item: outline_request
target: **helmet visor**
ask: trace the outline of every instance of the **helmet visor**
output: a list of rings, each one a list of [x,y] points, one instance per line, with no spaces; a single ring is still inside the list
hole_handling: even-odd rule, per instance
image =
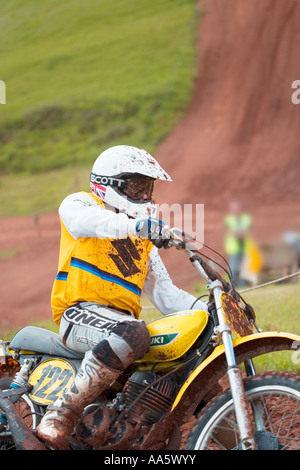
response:
[[[122,193],[126,195],[130,199],[134,201],[145,202],[151,200],[153,191],[154,183],[154,179],[143,177],[126,177],[124,188],[121,189]]]

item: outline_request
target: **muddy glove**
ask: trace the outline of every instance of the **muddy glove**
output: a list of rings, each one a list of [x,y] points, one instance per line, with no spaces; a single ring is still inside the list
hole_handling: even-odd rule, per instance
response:
[[[136,226],[136,232],[139,237],[148,238],[156,247],[161,248],[168,248],[169,243],[170,241],[170,237],[167,232],[168,226],[160,220],[152,218],[146,219],[138,220]]]

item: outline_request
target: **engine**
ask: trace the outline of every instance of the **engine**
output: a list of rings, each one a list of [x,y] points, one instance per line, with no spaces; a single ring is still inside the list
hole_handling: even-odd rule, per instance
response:
[[[93,404],[87,407],[75,431],[76,436],[72,446],[79,449],[83,447],[96,449],[123,448],[127,448],[135,442],[141,441],[147,428],[156,422],[162,420],[172,403],[176,393],[177,387],[176,383],[171,380],[165,378],[161,378],[157,375],[148,371],[135,371],[128,380],[124,388],[123,392],[117,394],[116,398],[112,401],[107,403]]]
[[[149,372],[144,372],[136,371],[129,379],[124,392],[124,398],[128,417],[137,421],[142,421],[142,424],[152,424],[161,420],[171,405],[176,392],[176,384],[170,380],[166,379],[161,379],[156,374]]]

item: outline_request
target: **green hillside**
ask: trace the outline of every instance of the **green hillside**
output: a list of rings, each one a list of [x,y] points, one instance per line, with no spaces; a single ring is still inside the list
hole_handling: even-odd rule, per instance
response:
[[[179,119],[190,98],[195,70],[195,34],[198,21],[195,0],[91,0],[84,2],[77,0],[45,0],[41,2],[37,0],[4,0],[1,4],[0,27],[0,79],[6,83],[6,105],[0,105],[0,196],[2,202],[0,216],[17,215],[34,211],[53,210],[69,190],[76,189],[86,180],[91,164],[99,153],[110,145],[125,143],[145,148],[151,152]]]

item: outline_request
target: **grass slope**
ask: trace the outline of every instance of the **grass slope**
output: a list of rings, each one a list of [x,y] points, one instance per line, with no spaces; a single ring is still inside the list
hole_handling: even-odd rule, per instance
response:
[[[51,194],[58,191],[51,186],[55,179],[65,179],[64,168],[88,168],[100,152],[111,145],[126,143],[142,147],[152,152],[163,137],[171,130],[185,108],[191,96],[195,54],[195,35],[197,23],[196,0],[190,0],[93,0],[82,2],[78,0],[46,0],[42,2],[35,0],[6,0],[1,3],[0,30],[0,79],[6,83],[6,104],[0,106],[0,194],[3,199],[0,216],[15,215],[36,211],[53,210],[56,202],[49,204]],[[39,177],[28,179],[28,175],[37,175],[54,170],[47,185],[43,185],[43,192],[48,192],[37,201],[31,195],[31,187],[36,193]],[[24,188],[27,205],[12,198],[18,185]],[[74,179],[74,170],[67,177],[66,185],[72,186]],[[64,187],[59,199],[67,193]]]
[[[258,325],[263,331],[276,331],[289,332],[300,336],[300,309],[299,286],[299,281],[295,283],[280,284],[261,288],[244,294],[244,299],[253,306],[255,311]],[[293,372],[300,372],[300,354],[299,352],[300,344],[295,344],[295,351],[291,352],[284,351],[263,355],[255,359],[254,363],[258,370],[285,370]]]

